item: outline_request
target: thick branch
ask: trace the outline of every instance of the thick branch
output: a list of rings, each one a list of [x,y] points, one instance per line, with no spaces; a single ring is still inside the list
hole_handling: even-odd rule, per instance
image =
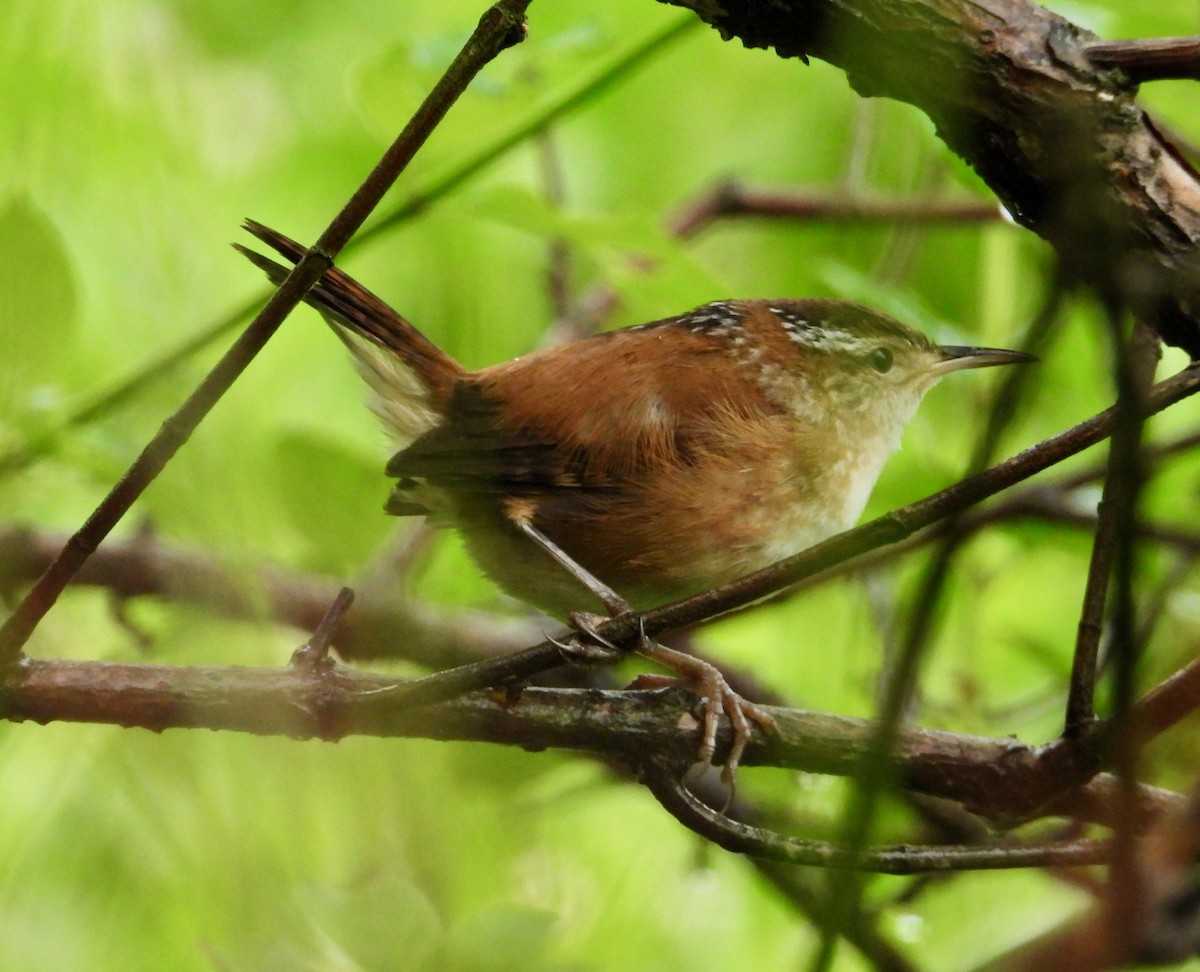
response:
[[[686,767],[695,757],[695,726],[678,716],[689,698],[674,691],[619,691],[528,688],[477,693],[437,705],[415,707],[391,689],[396,680],[335,668],[323,671],[121,664],[26,659],[0,683],[0,718],[11,720],[97,722],[152,729],[203,728],[334,741],[353,734],[504,743],[534,750],[557,748],[588,752],[638,765],[648,755]],[[1035,812],[1072,813],[1100,822],[1107,820],[1112,784],[1103,776],[1077,789],[1062,772],[1064,760],[1046,761],[1039,751],[1011,739],[996,739],[908,728],[900,734],[893,765],[906,787],[958,801],[995,820],[1023,819]],[[778,735],[755,734],[743,762],[840,775],[855,773],[873,735],[870,721],[775,708]],[[1174,796],[1144,787],[1145,810],[1155,813],[1172,804]],[[721,745],[728,746],[728,727],[723,727]]]
[[[1121,72],[1098,69],[1088,57],[1094,37],[1060,16],[1024,0],[696,0],[662,0],[691,9],[727,37],[738,37],[749,47],[773,47],[783,56],[816,56],[843,69],[859,94],[894,98],[917,106],[933,120],[942,139],[980,174],[1016,220],[1050,241],[1071,271],[1108,291],[1113,281],[1091,277],[1108,271],[1112,259],[1092,260],[1098,249],[1121,254],[1123,294],[1139,317],[1152,324],[1165,340],[1200,358],[1200,297],[1194,252],[1200,237],[1200,182],[1135,105],[1131,80]]]

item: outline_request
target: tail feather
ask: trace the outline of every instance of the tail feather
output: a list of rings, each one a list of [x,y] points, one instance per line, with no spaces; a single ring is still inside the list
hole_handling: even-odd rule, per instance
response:
[[[402,444],[431,428],[443,412],[455,382],[467,372],[396,311],[348,275],[335,268],[329,268],[305,297],[305,301],[320,311],[333,330],[350,348],[362,375],[378,396],[373,408]],[[249,219],[244,228],[294,265],[307,251],[285,235]],[[237,243],[233,246],[278,285],[292,269]]]

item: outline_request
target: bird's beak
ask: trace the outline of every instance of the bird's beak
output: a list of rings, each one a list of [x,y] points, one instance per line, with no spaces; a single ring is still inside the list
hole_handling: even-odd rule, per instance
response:
[[[941,346],[937,349],[941,357],[934,367],[934,372],[940,375],[953,371],[1002,365],[1033,363],[1038,360],[1035,356],[1017,351],[1002,349],[965,346]]]

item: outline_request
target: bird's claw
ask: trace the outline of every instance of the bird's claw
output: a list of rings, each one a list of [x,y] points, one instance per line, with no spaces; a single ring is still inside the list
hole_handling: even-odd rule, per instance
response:
[[[777,729],[773,717],[762,708],[746,699],[735,691],[716,667],[697,660],[699,664],[684,676],[684,683],[699,696],[701,713],[701,740],[697,754],[699,762],[705,767],[711,766],[716,751],[717,737],[722,714],[729,719],[732,735],[730,747],[722,766],[721,780],[732,789],[741,758],[752,735],[752,721],[765,731],[773,732]]]
[[[745,749],[752,736],[751,722],[768,732],[776,731],[775,720],[766,710],[738,694],[729,684],[719,669],[702,659],[646,640],[639,651],[647,657],[674,670],[679,677],[675,680],[695,693],[700,698],[701,726],[700,744],[697,753],[698,761],[705,767],[711,766],[716,749],[718,731],[722,714],[729,719],[732,732],[730,748],[722,766],[721,779],[731,789],[728,803],[732,801],[736,772]]]
[[[620,660],[624,653],[615,644],[598,633],[598,626],[608,619],[601,616],[583,612],[576,612],[570,616],[569,622],[578,634],[564,640],[548,637],[549,641],[559,649],[565,660],[571,663],[593,665],[610,663]]]
[[[722,714],[729,719],[732,732],[730,748],[722,767],[721,778],[731,792],[725,810],[733,798],[736,772],[745,749],[752,736],[752,722],[767,732],[776,732],[776,722],[765,709],[746,699],[735,691],[718,668],[708,662],[689,654],[658,644],[647,635],[643,620],[638,616],[639,634],[637,649],[644,656],[673,670],[678,677],[657,682],[661,684],[681,684],[700,697],[701,731],[697,760],[706,768],[712,765]],[[554,641],[570,660],[595,663],[617,661],[624,653],[619,647],[599,633],[599,626],[609,619],[586,612],[575,612],[570,617],[570,623],[582,637],[572,638],[565,643]],[[638,684],[647,684],[648,679],[642,678]]]

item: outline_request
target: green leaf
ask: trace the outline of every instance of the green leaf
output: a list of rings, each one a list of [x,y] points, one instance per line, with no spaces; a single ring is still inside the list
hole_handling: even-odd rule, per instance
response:
[[[430,962],[441,949],[442,935],[441,924],[434,905],[418,887],[391,873],[358,882],[344,890],[324,887],[312,891],[308,918],[321,937],[363,969],[401,968],[414,971],[434,967]]]
[[[45,212],[29,197],[15,197],[0,205],[0,251],[5,255],[0,264],[0,375],[7,381],[26,387],[37,382],[39,376],[46,374],[73,339],[77,305],[76,286],[71,259],[62,237]]]
[[[465,972],[507,972],[517,969],[532,970],[548,968],[545,957],[556,917],[547,911],[513,904],[498,904],[478,909],[454,929],[450,939],[448,968]]]
[[[362,563],[389,533],[393,525],[382,510],[388,487],[382,463],[310,430],[285,431],[275,447],[278,501],[309,545],[309,560],[315,566],[339,572]]]

